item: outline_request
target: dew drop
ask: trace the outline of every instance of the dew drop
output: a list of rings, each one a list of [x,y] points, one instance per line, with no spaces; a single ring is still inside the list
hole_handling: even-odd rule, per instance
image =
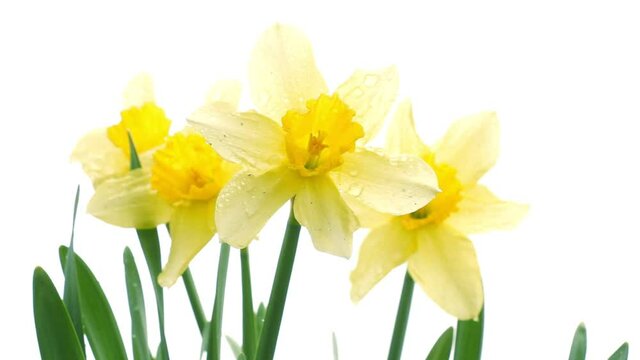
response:
[[[348,172],[349,176],[354,177],[358,176],[358,171],[354,169],[355,170],[351,170]]]
[[[348,191],[349,194],[355,197],[359,197],[362,194],[363,190],[363,186],[359,184],[354,183],[349,186]]]

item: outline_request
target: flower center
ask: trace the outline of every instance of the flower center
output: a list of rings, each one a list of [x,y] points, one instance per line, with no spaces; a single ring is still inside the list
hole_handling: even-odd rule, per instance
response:
[[[355,114],[336,94],[329,96],[324,94],[315,99],[309,100],[306,105],[307,111],[303,113],[293,110],[288,111],[282,119],[282,125],[285,132],[286,147],[287,153],[291,166],[303,176],[312,176],[324,173],[342,164],[342,154],[348,151],[354,151],[356,140],[364,136],[363,128],[359,123],[352,121]]]
[[[165,146],[154,153],[151,180],[151,186],[158,191],[159,195],[174,204],[184,201],[197,200],[209,200],[217,196],[223,185],[228,181],[235,171],[232,164],[225,162],[210,146],[200,134],[185,134],[179,133],[167,139]]]
[[[430,224],[438,224],[443,222],[449,215],[457,210],[457,205],[461,198],[462,185],[456,176],[456,169],[446,164],[436,164],[433,156],[428,155],[422,158],[432,167],[438,178],[438,184],[441,190],[432,201],[425,206],[409,214],[401,216],[401,220],[406,229],[412,230]]]
[[[113,144],[124,151],[128,158],[130,155],[128,133],[130,133],[138,153],[142,153],[147,151],[162,144],[168,134],[171,121],[165,115],[164,111],[154,103],[148,102],[139,107],[131,107],[121,112],[121,121],[116,125],[112,126],[107,129],[107,135]]]

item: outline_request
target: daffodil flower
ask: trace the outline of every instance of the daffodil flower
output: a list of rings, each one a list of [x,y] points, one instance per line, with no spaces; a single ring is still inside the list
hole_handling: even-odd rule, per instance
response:
[[[407,261],[409,274],[440,307],[452,315],[462,320],[475,319],[483,306],[483,289],[480,271],[473,244],[465,235],[497,229],[510,228],[517,224],[527,211],[527,206],[500,200],[477,181],[495,164],[498,155],[499,137],[498,121],[494,113],[482,113],[461,119],[454,123],[437,146],[431,149],[424,144],[416,133],[410,103],[405,101],[398,109],[387,135],[387,150],[391,153],[413,154],[422,157],[435,171],[441,191],[427,206],[399,216],[390,216],[381,224],[372,229],[362,244],[357,265],[351,276],[352,287],[351,294],[352,301],[358,301],[379,281],[395,267]]]
[[[317,250],[348,258],[351,253],[352,234],[360,224],[345,200],[348,196],[380,211],[398,215],[418,210],[436,195],[437,185],[434,173],[426,163],[417,157],[407,156],[390,157],[382,153],[364,149],[362,145],[376,134],[396,96],[398,84],[397,73],[393,67],[371,72],[357,71],[331,94],[316,66],[309,41],[301,32],[289,26],[275,25],[262,35],[251,56],[249,71],[252,99],[258,112],[227,112],[213,106],[205,106],[189,117],[190,124],[205,137],[223,158],[242,165],[245,169],[230,180],[220,193],[216,214],[216,222],[221,240],[235,247],[244,248],[251,242],[274,212],[290,199],[295,197],[293,204],[295,217],[309,232]]]
[[[138,97],[143,100],[135,103],[122,113],[121,123],[104,130],[95,131],[81,140],[72,157],[79,160],[94,183],[95,193],[88,205],[88,212],[106,222],[117,226],[142,229],[168,223],[172,242],[168,261],[158,277],[158,284],[170,287],[185,270],[191,260],[215,234],[216,229],[214,221],[215,203],[220,189],[237,169],[236,165],[226,162],[209,146],[201,135],[187,129],[168,138],[169,122],[160,108],[153,103],[150,81],[147,77],[134,79],[125,94],[143,95]],[[240,89],[235,82],[218,83],[207,102],[221,108],[235,108]],[[128,134],[130,134],[142,163],[142,168],[130,170],[130,155]]]

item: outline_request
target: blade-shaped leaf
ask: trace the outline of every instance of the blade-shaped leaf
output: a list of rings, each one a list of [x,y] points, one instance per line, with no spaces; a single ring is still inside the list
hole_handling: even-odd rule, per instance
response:
[[[243,355],[242,347],[232,338],[229,336],[225,336],[226,339],[236,359],[239,359],[241,355]]]
[[[337,339],[335,333],[336,332],[332,332],[332,340],[333,358],[335,360],[339,360],[339,355]]]
[[[587,342],[586,333],[586,329],[585,324],[581,323],[576,330],[574,336],[569,356],[569,360],[584,360],[586,357]]]
[[[76,263],[78,287],[83,326],[90,344],[91,348],[96,360],[114,360],[127,359],[126,353],[124,347],[118,326],[108,301],[99,283],[85,262],[75,253],[73,257]],[[65,268],[68,251],[68,247],[60,246],[60,259]]]
[[[255,351],[257,338],[256,336],[255,315],[253,304],[249,254],[248,248],[240,249],[241,271],[242,295],[242,305],[243,313],[242,317],[243,321],[243,341],[242,348],[247,357],[252,359],[255,355]]]
[[[213,309],[211,319],[204,333],[204,348],[207,352],[207,360],[220,360],[221,338],[221,330],[227,274],[229,258],[229,253],[230,249],[228,244],[222,243],[220,249],[220,253],[219,257],[216,284],[216,289]]]
[[[449,327],[448,329],[443,332],[436,342],[427,356],[426,360],[448,360],[451,352],[453,340],[453,336],[454,332],[453,327]]]
[[[53,283],[47,273],[42,268],[38,267],[34,270],[33,279],[33,297],[34,315],[37,337],[42,360],[79,360],[84,359],[84,354],[75,331],[69,315]]]
[[[79,197],[80,187],[78,186],[76,191],[73,214],[69,251],[67,257],[67,262],[63,269],[65,280],[63,298],[64,303],[68,311],[81,346],[83,352],[85,351],[84,336],[82,325],[81,311],[79,302],[77,284],[77,278],[75,262],[69,260],[73,253],[75,226]]]
[[[454,360],[478,360],[481,358],[481,354],[483,337],[484,313],[485,311],[483,306],[477,321],[473,320],[458,321],[457,325],[454,355]]]
[[[123,255],[123,259],[125,270],[125,275],[128,299],[131,321],[132,347],[135,360],[146,360],[151,359],[151,354],[149,350],[146,323],[146,315],[143,291],[139,275],[133,254],[130,249],[126,247]]]
[[[266,307],[264,303],[260,303],[256,312],[256,318],[255,322],[256,330],[256,335],[259,340],[262,330],[266,314]]]
[[[627,360],[628,358],[629,347],[627,342],[624,342],[609,358],[609,360]]]

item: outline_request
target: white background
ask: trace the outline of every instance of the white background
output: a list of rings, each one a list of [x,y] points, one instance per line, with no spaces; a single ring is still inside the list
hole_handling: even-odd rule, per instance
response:
[[[589,338],[588,359],[604,359],[628,339],[633,359],[640,343],[639,238],[637,229],[640,175],[637,123],[640,119],[639,11],[629,2],[603,1],[467,2],[399,2],[380,4],[347,2],[215,1],[197,4],[158,1],[144,3],[105,1],[101,5],[56,1],[0,3],[0,119],[2,123],[0,193],[1,229],[0,358],[38,359],[31,304],[31,277],[34,266],[44,266],[61,290],[62,278],[57,259],[57,246],[68,243],[75,186],[82,184],[82,209],[93,191],[88,181],[68,157],[77,139],[91,129],[118,122],[123,87],[134,74],[145,70],[155,78],[158,102],[174,121],[173,130],[182,128],[185,117],[199,105],[214,80],[225,78],[245,79],[248,55],[261,31],[276,21],[298,25],[313,42],[318,65],[332,88],[356,69],[397,64],[400,70],[402,95],[412,97],[418,129],[428,143],[435,141],[456,117],[484,110],[497,110],[502,125],[501,158],[483,182],[504,198],[532,204],[530,214],[516,231],[474,237],[482,270],[486,294],[485,359],[566,359],[575,327],[584,320]],[[331,359],[331,331],[336,331],[342,359],[384,359],[386,355],[404,270],[396,269],[358,305],[350,303],[348,277],[356,258],[347,261],[317,252],[303,230],[278,347],[277,359]],[[122,261],[123,246],[133,248],[144,281],[149,281],[133,230],[112,228],[81,212],[77,226],[77,250],[95,271],[111,301],[128,349],[129,324]],[[416,289],[403,359],[423,359],[438,335],[455,321],[434,305],[420,289]],[[197,359],[200,342],[181,281],[166,292],[168,339],[173,359]],[[251,248],[255,300],[267,300],[287,210],[281,209]],[[231,251],[224,327],[226,334],[241,339],[239,252]],[[211,308],[218,248],[216,239],[193,261],[192,268],[207,314]],[[157,342],[152,292],[146,287],[151,341]],[[358,231],[354,246],[357,250],[364,234]],[[162,238],[166,256],[168,239]]]

